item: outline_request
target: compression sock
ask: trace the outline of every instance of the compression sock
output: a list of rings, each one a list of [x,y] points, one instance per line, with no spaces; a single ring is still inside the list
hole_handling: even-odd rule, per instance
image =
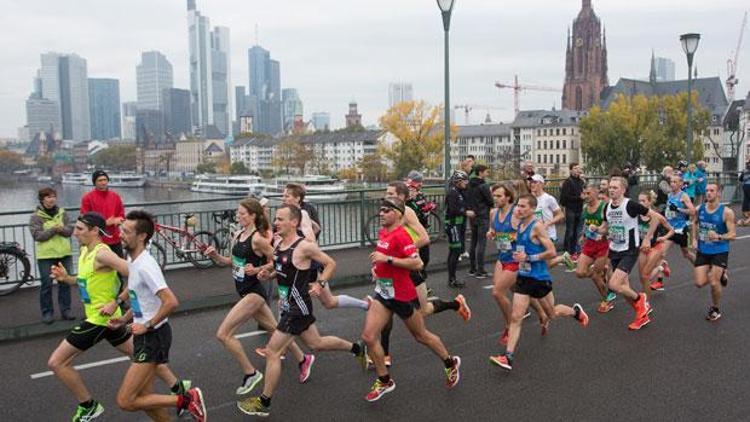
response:
[[[271,403],[271,398],[269,397],[267,397],[263,394],[261,394],[259,398],[264,407],[270,407]]]
[[[435,314],[448,310],[452,310],[456,311],[460,307],[458,302],[454,300],[449,302],[443,301],[439,299],[433,299],[429,302],[433,304]]]
[[[338,308],[357,308],[365,310],[369,309],[368,308],[368,302],[364,300],[359,299],[346,295],[337,295],[338,303]]]

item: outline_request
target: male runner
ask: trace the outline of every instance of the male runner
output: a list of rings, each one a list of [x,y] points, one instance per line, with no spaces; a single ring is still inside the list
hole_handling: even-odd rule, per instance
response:
[[[695,215],[695,208],[688,194],[683,191],[683,181],[682,176],[676,174],[671,177],[670,186],[672,190],[668,195],[667,203],[664,214],[668,223],[674,228],[674,233],[671,238],[666,240],[665,245],[665,255],[673,244],[677,244],[680,248],[682,256],[694,264],[695,262],[695,256],[688,248],[688,219]]]
[[[276,242],[274,252],[274,262],[263,266],[258,278],[265,279],[275,276],[277,280],[281,314],[277,328],[273,333],[266,349],[266,373],[262,395],[258,397],[250,397],[237,403],[238,408],[244,413],[257,416],[268,416],[270,412],[271,400],[279,381],[281,373],[281,355],[298,336],[312,349],[318,351],[338,350],[351,352],[358,360],[364,371],[367,364],[367,350],[364,344],[349,342],[335,336],[320,336],[315,321],[310,293],[314,289],[320,290],[334,274],[336,263],[332,258],[320,250],[316,243],[307,240],[298,234],[298,228],[302,217],[300,208],[286,204],[276,211],[274,224],[279,238]],[[311,266],[313,261],[319,262],[324,269],[317,282],[312,272],[317,271]]]
[[[492,186],[492,194],[495,204],[495,208],[491,210],[490,221],[490,228],[486,234],[487,238],[495,241],[498,253],[493,276],[493,283],[492,294],[504,318],[505,328],[498,342],[502,345],[507,345],[509,329],[512,311],[511,301],[508,297],[508,291],[515,283],[518,270],[518,263],[513,260],[513,253],[515,249],[518,221],[514,214],[515,191],[510,184],[497,184]]]
[[[639,203],[624,196],[627,186],[627,181],[621,177],[613,177],[609,184],[609,191],[610,201],[606,206],[604,212],[604,220],[600,226],[590,225],[589,230],[596,230],[602,235],[606,234],[610,241],[609,250],[609,256],[613,272],[608,283],[609,288],[619,294],[624,296],[634,309],[636,313],[635,318],[627,327],[631,330],[638,330],[650,322],[649,315],[651,308],[645,293],[637,293],[630,287],[628,276],[637,261],[639,249],[649,249],[651,245],[651,240],[659,222],[659,218],[656,212],[645,207]],[[641,240],[638,228],[638,215],[649,217],[649,226],[645,238]]]
[[[134,351],[130,367],[126,373],[117,396],[117,404],[123,410],[131,412],[143,410],[155,421],[167,421],[171,419],[167,412],[167,408],[188,409],[196,421],[203,421],[206,417],[206,411],[201,390],[195,387],[180,395],[153,394],[153,383],[158,365],[167,364],[172,338],[172,330],[167,318],[178,306],[178,300],[167,285],[159,265],[145,248],[154,233],[154,224],[153,217],[145,211],[131,211],[126,215],[121,234],[122,244],[130,259],[128,266],[128,283],[130,308],[123,317],[116,317],[109,320],[108,325],[112,329],[120,328],[132,318],[134,322],[129,326],[133,335]]]
[[[536,218],[534,211],[537,207],[535,195],[524,195],[519,198],[515,211],[519,220],[516,239],[516,249],[513,255],[514,261],[519,263],[517,281],[513,288],[514,293],[512,304],[511,320],[506,350],[504,354],[490,357],[490,362],[511,371],[514,358],[514,352],[520,337],[522,322],[532,298],[538,299],[547,316],[552,319],[567,316],[573,317],[584,329],[588,324],[588,316],[582,308],[580,304],[576,303],[572,307],[560,304],[556,305],[552,291],[552,282],[548,269],[547,260],[555,256],[556,252],[554,245],[549,237],[546,227]]]
[[[536,199],[537,206],[535,212],[535,216],[546,231],[553,244],[556,244],[557,238],[556,224],[563,222],[565,219],[565,215],[555,198],[544,191],[545,179],[541,174],[534,174],[529,181],[530,192]],[[550,268],[562,263],[571,271],[575,269],[575,265],[569,253],[566,251],[560,256],[555,255],[549,259],[548,264]]]
[[[577,278],[591,278],[601,298],[597,312],[602,313],[609,312],[614,306],[613,301],[608,298],[609,293],[606,284],[606,266],[608,258],[609,242],[604,235],[590,228],[600,226],[604,219],[604,210],[607,203],[598,199],[598,186],[589,184],[583,191],[584,202],[582,214],[583,226],[582,236],[584,240],[581,254],[577,262],[576,273]]]
[[[692,226],[693,247],[697,250],[694,273],[696,286],[700,288],[710,283],[712,304],[709,308],[706,320],[715,321],[722,317],[719,307],[723,288],[727,283],[726,273],[730,246],[729,241],[736,239],[735,216],[733,210],[720,203],[721,189],[718,184],[712,183],[707,185],[704,204],[698,206],[697,223]]]
[[[447,387],[452,388],[459,382],[461,358],[449,354],[439,337],[426,330],[421,312],[415,312],[419,307],[416,290],[409,276],[410,271],[417,271],[423,266],[415,246],[407,232],[401,224],[401,219],[405,212],[405,206],[400,199],[384,199],[379,210],[382,228],[379,234],[379,240],[375,251],[369,256],[374,267],[373,271],[376,278],[375,297],[368,311],[362,334],[362,338],[367,345],[378,376],[371,390],[364,398],[372,403],[395,389],[395,382],[390,376],[385,364],[384,353],[377,338],[394,313],[400,317],[416,340],[430,348],[444,363]]]
[[[79,216],[75,224],[73,234],[80,245],[80,252],[77,276],[69,275],[65,267],[58,263],[51,268],[51,277],[60,282],[78,286],[86,317],[84,321],[72,329],[51,355],[47,365],[71,392],[79,402],[73,421],[91,421],[104,412],[104,407],[93,398],[73,364],[75,358],[102,340],[105,339],[122,353],[128,356],[133,355],[133,344],[131,334],[125,327],[108,327],[109,320],[122,315],[119,306],[126,300],[118,295],[120,284],[118,273],[128,275],[127,262],[116,255],[101,240],[101,235],[106,235],[106,221],[100,213],[88,212]],[[169,385],[173,393],[183,394],[187,391],[190,381],[178,381],[166,365],[157,365],[157,375]],[[121,295],[128,296],[125,290]]]

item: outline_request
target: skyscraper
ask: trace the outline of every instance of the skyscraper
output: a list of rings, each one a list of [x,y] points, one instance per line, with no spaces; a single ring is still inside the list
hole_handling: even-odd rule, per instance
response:
[[[389,108],[400,102],[413,100],[413,92],[411,83],[398,82],[394,82],[389,84],[388,90],[389,100]]]
[[[135,140],[137,135],[136,132],[136,122],[137,106],[137,102],[133,101],[129,102],[122,103],[122,139]]]
[[[673,60],[667,58],[661,57],[655,57],[656,80],[660,82],[667,81],[675,81],[675,64]]]
[[[270,52],[257,45],[248,50],[249,74],[249,94],[255,98],[257,115],[254,120],[256,132],[275,135],[282,131],[282,116],[280,82],[280,63],[270,58]]]
[[[213,122],[213,92],[212,72],[211,35],[208,17],[202,16],[196,8],[195,0],[187,0],[188,16],[190,81],[192,124],[202,128]]]
[[[192,129],[190,103],[190,91],[182,89],[170,88],[162,91],[164,110],[164,129],[175,139],[179,139],[181,134],[190,135]]]
[[[51,52],[41,54],[41,67],[38,73],[38,81],[41,85],[42,98],[54,101],[58,106],[61,118],[61,132],[63,139],[79,141],[90,139],[90,118],[87,67],[86,60],[74,54],[62,54]]]
[[[316,131],[326,131],[330,130],[330,114],[327,112],[312,112],[312,122],[314,127]]]
[[[91,132],[91,139],[98,140],[106,140],[121,137],[121,119],[120,106],[119,83],[118,79],[93,78],[89,78],[89,97]]]
[[[143,110],[139,109],[136,112],[135,122],[136,136],[136,142],[141,145],[145,145],[154,146],[165,141],[164,119],[162,111],[158,110],[148,109]]]
[[[297,89],[292,88],[282,89],[283,127],[284,131],[288,132],[292,130],[296,116],[303,116],[303,104],[299,96]]]
[[[139,110],[156,110],[163,111],[162,96],[162,91],[173,87],[173,72],[172,65],[163,54],[157,51],[150,51],[141,53],[141,61],[137,66],[137,97]]]
[[[231,124],[230,91],[231,87],[230,74],[231,67],[230,64],[230,45],[229,28],[216,26],[211,33],[211,62],[212,96],[213,124],[225,135],[229,134]]]
[[[61,133],[61,118],[58,105],[55,101],[43,98],[32,94],[26,101],[27,126],[29,133],[32,137],[37,133],[43,131],[51,133]]]

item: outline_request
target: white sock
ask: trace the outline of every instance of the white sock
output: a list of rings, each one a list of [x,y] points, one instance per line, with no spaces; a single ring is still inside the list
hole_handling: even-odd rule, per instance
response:
[[[367,301],[359,299],[346,295],[337,295],[338,303],[338,308],[357,308],[361,309],[366,310],[368,309],[368,305]]]

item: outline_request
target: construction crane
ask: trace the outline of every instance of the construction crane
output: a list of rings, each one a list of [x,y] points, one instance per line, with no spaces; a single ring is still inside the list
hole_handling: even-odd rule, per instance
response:
[[[562,92],[562,90],[558,88],[549,87],[533,85],[520,85],[518,79],[518,75],[515,75],[513,84],[506,84],[498,82],[495,83],[495,86],[500,89],[504,89],[506,88],[513,89],[514,93],[514,111],[515,115],[518,115],[520,107],[519,102],[519,95],[521,90],[535,91],[556,92]]]
[[[464,111],[465,119],[465,124],[468,125],[470,118],[470,112],[475,109],[486,110],[489,116],[489,110],[505,110],[505,108],[496,107],[470,104],[465,104],[463,105],[455,105],[454,108],[456,110],[462,109]]]
[[[745,28],[746,28],[748,16],[748,12],[746,10],[742,23],[736,49],[735,49],[733,58],[728,59],[727,64],[728,76],[726,81],[727,93],[730,104],[735,99],[735,88],[739,81],[737,77],[738,63],[739,54],[741,47]]]

